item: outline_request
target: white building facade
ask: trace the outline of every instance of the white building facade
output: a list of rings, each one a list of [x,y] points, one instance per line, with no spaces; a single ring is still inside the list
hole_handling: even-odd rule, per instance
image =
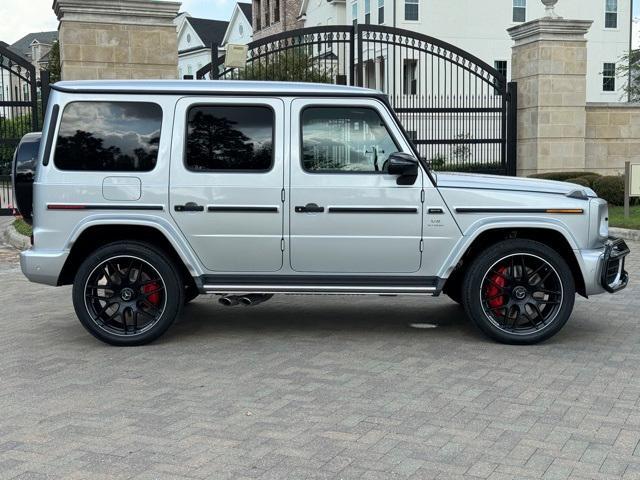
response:
[[[500,70],[510,78],[512,41],[506,31],[510,27],[546,15],[541,0],[346,0],[346,3],[322,0],[307,0],[303,5],[301,14],[305,20],[305,27],[338,23],[380,24],[410,30],[443,40],[472,54]],[[592,20],[593,24],[588,35],[588,66],[587,99],[591,102],[615,102],[628,101],[624,89],[624,79],[615,77],[616,67],[621,58],[630,49],[632,9],[631,0],[559,0],[556,11],[562,17],[574,19]],[[380,88],[379,82],[384,76],[381,72],[366,74],[368,86]],[[409,76],[420,70],[419,64],[408,67],[398,66]]]
[[[211,47],[214,43],[218,45],[218,56],[224,55],[227,44],[246,44],[250,42],[253,34],[251,20],[251,4],[245,3],[236,3],[230,21],[225,21],[191,17],[188,13],[184,12],[177,16],[174,22],[176,24],[178,39],[178,66],[179,78],[195,78],[198,70],[211,62]]]

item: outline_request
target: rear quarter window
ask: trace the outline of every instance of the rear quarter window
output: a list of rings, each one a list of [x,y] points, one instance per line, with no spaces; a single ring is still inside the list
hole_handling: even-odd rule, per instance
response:
[[[156,166],[162,119],[162,109],[158,104],[143,102],[71,102],[65,107],[61,120],[54,155],[54,164],[58,169],[80,171],[150,171]]]

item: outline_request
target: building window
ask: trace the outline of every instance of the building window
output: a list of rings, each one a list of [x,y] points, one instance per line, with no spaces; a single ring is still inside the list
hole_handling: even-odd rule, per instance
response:
[[[239,171],[264,172],[270,170],[273,162],[274,112],[270,107],[262,106],[215,105],[217,106],[199,106],[189,109],[186,148],[186,165],[189,170],[204,172],[211,171]]]
[[[604,63],[603,70],[603,91],[608,92],[614,92],[616,89],[615,83],[616,79],[616,63]]]
[[[274,5],[274,12],[273,16],[274,18],[274,22],[276,22],[280,21],[280,2],[279,0],[275,0]]]
[[[63,112],[56,144],[54,162],[59,170],[98,171],[150,171],[155,167],[158,154],[162,117],[162,107],[153,103],[131,102],[82,102],[68,103]]]
[[[365,24],[370,24],[370,11],[371,7],[370,4],[370,0],[364,0],[364,4],[365,14],[364,19],[365,17]]]
[[[376,110],[364,107],[311,107],[303,110],[301,117],[302,131],[302,165],[305,171],[312,173],[383,173],[389,155],[400,150],[387,129],[385,123]]]
[[[405,59],[403,65],[403,93],[406,95],[415,95],[417,92],[417,60],[413,59]]]
[[[243,26],[241,23],[238,28],[239,34],[240,35],[242,36],[244,31]]]
[[[378,24],[383,24],[384,22],[384,0],[378,0]]]
[[[358,7],[357,2],[353,2],[352,5],[352,22],[354,26],[357,25],[358,9]]]
[[[513,0],[513,22],[526,22],[526,0]]]
[[[614,29],[618,27],[618,0],[605,0],[605,28],[609,28]]]
[[[269,0],[266,0],[265,5],[265,23],[264,21],[265,27],[266,27],[270,25],[270,4]]]
[[[261,29],[261,4],[260,0],[257,0],[255,4],[255,11],[254,15],[255,21],[255,30],[258,31]]]
[[[405,20],[410,21],[419,21],[419,0],[405,0]]]

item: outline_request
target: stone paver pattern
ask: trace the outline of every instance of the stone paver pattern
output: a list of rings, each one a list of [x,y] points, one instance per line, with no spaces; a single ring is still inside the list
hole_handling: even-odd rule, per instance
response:
[[[161,340],[147,347],[117,348],[104,345],[85,332],[73,314],[69,287],[55,288],[28,283],[19,270],[16,252],[5,246],[0,251],[0,478],[129,479],[453,479],[640,479],[640,243],[630,243],[633,252],[628,263],[634,278],[629,288],[617,295],[578,299],[573,317],[560,334],[544,344],[531,347],[504,346],[487,340],[467,321],[461,308],[446,298],[390,297],[278,296],[261,306],[225,308],[212,297],[201,297],[185,309],[183,316]],[[414,329],[410,324],[429,322],[436,328]]]

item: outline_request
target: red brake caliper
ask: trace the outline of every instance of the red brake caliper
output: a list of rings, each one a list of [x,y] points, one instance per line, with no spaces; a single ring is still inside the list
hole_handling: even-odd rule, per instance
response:
[[[490,282],[485,293],[486,297],[488,299],[488,304],[492,309],[500,307],[504,305],[504,296],[496,296],[503,292],[500,287],[504,288],[505,284],[505,279],[503,275],[506,271],[506,267],[502,267],[498,269],[499,275],[497,272],[490,277]],[[505,314],[501,309],[494,312],[501,316]]]
[[[154,282],[153,282],[143,286],[142,289],[143,293],[153,292],[159,288],[158,284]],[[160,302],[160,297],[159,293],[155,292],[157,293],[153,293],[147,297],[148,300],[151,304],[156,305]]]

